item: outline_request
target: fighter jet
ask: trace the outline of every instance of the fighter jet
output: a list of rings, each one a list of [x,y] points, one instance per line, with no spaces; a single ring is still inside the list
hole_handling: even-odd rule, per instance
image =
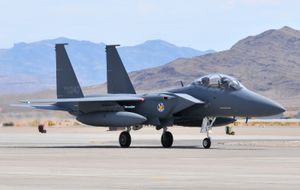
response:
[[[212,74],[196,79],[189,85],[167,91],[151,93],[137,94],[124,67],[115,45],[106,45],[107,72],[107,94],[92,96],[84,96],[73,69],[65,48],[65,44],[56,44],[56,76],[57,98],[53,99],[31,100],[22,101],[26,106],[39,109],[67,111],[77,119],[81,123],[97,127],[122,127],[126,130],[120,133],[119,140],[120,147],[129,147],[131,143],[131,138],[130,131],[140,129],[146,125],[154,126],[158,130],[162,130],[161,142],[162,146],[168,148],[172,146],[173,142],[173,134],[168,130],[171,126],[176,125],[187,127],[199,127],[201,132],[206,133],[206,137],[202,142],[203,147],[207,149],[211,147],[210,130],[214,127],[226,125],[235,122],[237,117],[244,117],[248,118],[273,115],[282,113],[286,110],[277,103],[267,98],[257,94],[249,90],[245,87],[235,78],[222,74]]]

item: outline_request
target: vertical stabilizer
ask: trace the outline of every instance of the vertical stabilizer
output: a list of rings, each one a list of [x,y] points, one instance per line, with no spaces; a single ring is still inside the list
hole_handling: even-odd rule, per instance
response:
[[[136,93],[134,88],[127,73],[120,57],[117,51],[116,46],[119,46],[117,45],[107,45],[106,48],[107,69],[107,92],[112,94],[116,94],[120,93],[120,94],[124,93],[129,94],[134,94]]]
[[[80,86],[72,66],[64,46],[68,44],[56,44],[55,48],[56,50],[56,76],[57,94],[57,98],[76,98],[83,97],[83,94]]]

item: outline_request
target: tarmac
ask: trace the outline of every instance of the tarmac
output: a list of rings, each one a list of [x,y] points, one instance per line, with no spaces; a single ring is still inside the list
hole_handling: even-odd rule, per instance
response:
[[[0,188],[5,190],[14,189],[94,189],[286,189],[299,189],[300,185],[300,127],[235,127],[236,136],[224,135],[225,127],[217,128],[212,135],[213,143],[211,149],[203,149],[201,143],[205,136],[199,133],[200,129],[176,127],[168,129],[174,134],[174,147],[167,149],[161,147],[160,142],[161,131],[157,131],[152,128],[144,128],[138,131],[132,131],[132,144],[130,149],[119,148],[118,141],[119,131],[107,131],[103,128],[81,127],[51,127],[46,134],[39,134],[36,128],[28,127],[1,127],[0,132]]]

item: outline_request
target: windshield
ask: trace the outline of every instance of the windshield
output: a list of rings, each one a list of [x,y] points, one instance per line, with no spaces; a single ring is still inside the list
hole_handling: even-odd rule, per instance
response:
[[[226,75],[220,74],[210,74],[212,75],[207,75],[197,79],[191,84],[196,85],[197,85],[209,87],[227,89],[233,89],[237,90],[242,88],[242,86],[238,80],[232,77]]]

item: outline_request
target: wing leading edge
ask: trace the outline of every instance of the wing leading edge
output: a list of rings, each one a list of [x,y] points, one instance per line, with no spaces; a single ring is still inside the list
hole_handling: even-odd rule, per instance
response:
[[[22,103],[29,104],[34,104],[51,103],[75,103],[94,102],[122,102],[127,101],[134,102],[139,101],[143,101],[145,100],[141,97],[140,97],[132,96],[134,97],[128,96],[105,96],[101,97],[91,97],[75,98],[71,98],[53,99],[49,99],[33,100],[29,100],[21,101]]]

